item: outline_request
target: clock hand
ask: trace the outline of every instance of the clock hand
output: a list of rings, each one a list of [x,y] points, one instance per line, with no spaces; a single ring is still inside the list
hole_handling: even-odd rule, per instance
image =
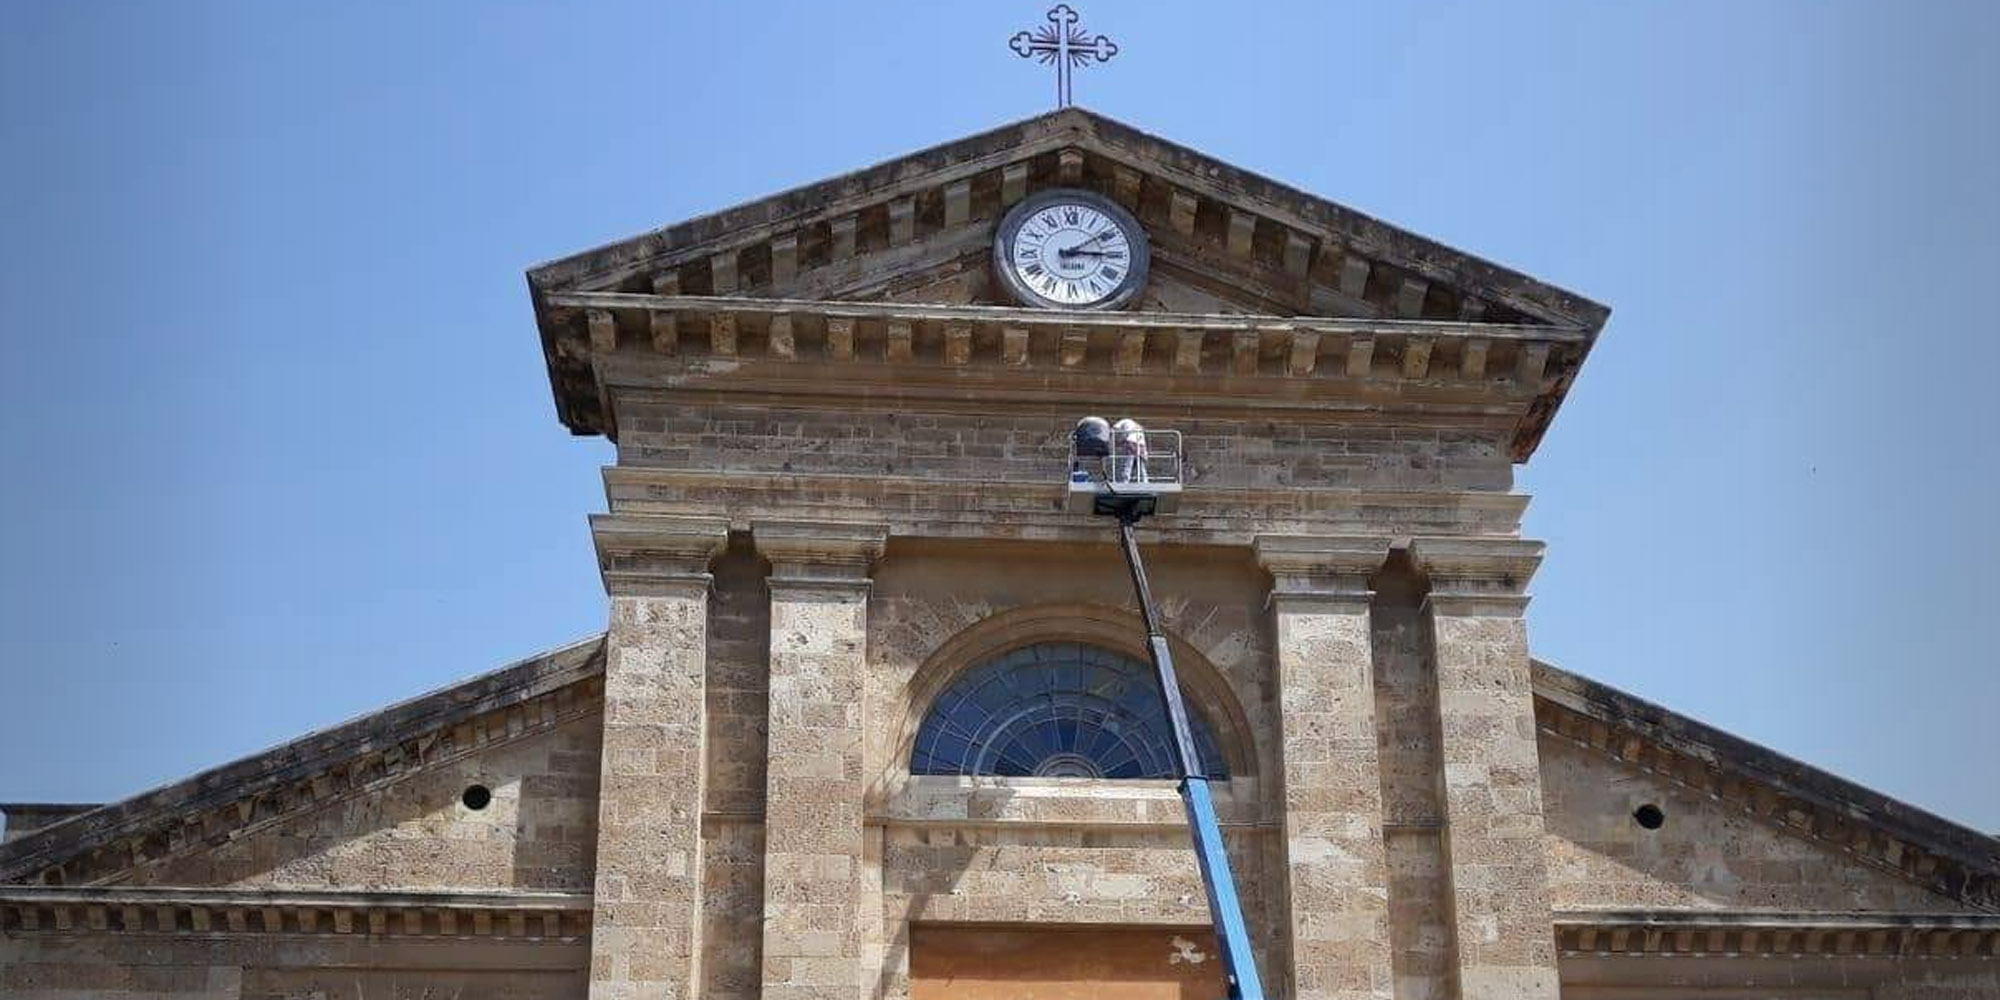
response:
[[[1081,248],[1089,245],[1111,234],[1112,230],[1105,230],[1071,247],[1058,250],[1059,256],[1070,256],[1082,252]]]
[[[1107,256],[1108,252],[1100,250],[1084,250],[1073,248],[1058,250],[1059,256],[1064,258],[1076,256]]]

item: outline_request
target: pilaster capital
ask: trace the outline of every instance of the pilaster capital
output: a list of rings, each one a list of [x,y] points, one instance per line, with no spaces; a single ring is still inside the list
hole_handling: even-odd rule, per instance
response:
[[[1445,615],[1515,617],[1523,613],[1529,599],[1525,588],[1542,561],[1546,546],[1543,542],[1512,538],[1448,537],[1418,537],[1409,544],[1412,561],[1429,577],[1431,590],[1427,599],[1432,612]]]
[[[772,570],[769,582],[773,588],[789,586],[820,587],[866,587],[873,564],[883,554],[889,527],[880,523],[759,520],[751,523],[752,538],[759,552],[771,562]]]
[[[1258,562],[1273,575],[1272,601],[1278,605],[1303,601],[1334,602],[1365,605],[1372,595],[1368,580],[1385,563],[1392,539],[1373,536],[1257,535],[1252,543]]]
[[[606,592],[613,596],[656,596],[695,587],[705,590],[712,580],[707,567],[727,544],[728,521],[718,518],[601,514],[591,516],[592,533]]]

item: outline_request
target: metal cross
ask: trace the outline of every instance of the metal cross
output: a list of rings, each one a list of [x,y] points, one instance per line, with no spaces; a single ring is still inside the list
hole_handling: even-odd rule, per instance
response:
[[[1118,53],[1118,46],[1103,34],[1089,36],[1079,27],[1080,15],[1067,4],[1058,4],[1047,12],[1048,26],[1017,32],[1010,40],[1009,47],[1023,58],[1036,58],[1045,65],[1055,64],[1057,77],[1057,108],[1071,106],[1071,74],[1073,69],[1087,65],[1092,61],[1106,62]]]

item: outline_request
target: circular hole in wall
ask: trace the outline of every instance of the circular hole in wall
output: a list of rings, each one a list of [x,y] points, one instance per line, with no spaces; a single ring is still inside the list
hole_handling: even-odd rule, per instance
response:
[[[1632,815],[1635,822],[1642,827],[1648,830],[1657,830],[1664,824],[1665,814],[1659,806],[1648,802],[1636,809]]]
[[[467,787],[462,794],[461,801],[468,808],[474,810],[482,810],[488,806],[492,799],[492,791],[487,787],[480,784],[475,784]]]

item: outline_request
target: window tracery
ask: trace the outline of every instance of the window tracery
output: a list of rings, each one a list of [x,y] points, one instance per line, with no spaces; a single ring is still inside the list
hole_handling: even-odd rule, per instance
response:
[[[1100,647],[1074,642],[1048,642],[1020,647],[966,671],[933,701],[916,736],[910,772],[920,775],[983,775],[1133,779],[1174,777],[1171,727],[1161,704],[1151,667],[1138,659]],[[1227,770],[1212,731],[1196,705],[1190,701],[1190,724],[1202,771],[1212,778],[1227,778]]]

